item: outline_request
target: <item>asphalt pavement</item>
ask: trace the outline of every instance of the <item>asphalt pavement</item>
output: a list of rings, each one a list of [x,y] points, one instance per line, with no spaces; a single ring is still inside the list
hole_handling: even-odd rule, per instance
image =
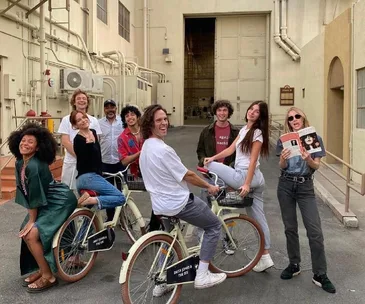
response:
[[[192,285],[183,286],[180,303],[219,303],[223,304],[244,303],[296,304],[301,303],[341,304],[346,303],[365,304],[365,257],[364,253],[365,239],[362,229],[352,230],[346,229],[333,215],[330,209],[318,199],[318,205],[322,221],[328,267],[328,275],[337,288],[337,294],[329,294],[314,285],[311,281],[312,276],[310,254],[306,233],[300,220],[300,232],[302,263],[302,273],[292,280],[284,281],[280,279],[280,273],[288,264],[284,231],[276,194],[276,190],[279,171],[276,157],[272,155],[266,160],[261,160],[261,169],[265,177],[267,188],[265,192],[265,210],[271,233],[272,245],[271,254],[276,266],[263,273],[251,272],[242,277],[229,279],[214,288],[203,290],[194,290]],[[131,244],[123,231],[116,230],[116,243],[110,251],[99,253],[94,267],[88,275],[81,281],[71,284],[60,282],[59,286],[39,294],[28,294],[22,286],[19,270],[19,262],[20,242],[17,236],[18,229],[26,213],[24,209],[12,202],[0,206],[0,304],[33,303],[57,304],[66,303],[94,304],[109,303],[121,303],[121,290],[118,281],[121,264],[121,252],[128,250]],[[195,149],[202,127],[170,128],[166,141],[175,149],[185,165],[191,169],[195,169],[197,162]],[[133,195],[144,217],[149,218],[151,207],[146,193]],[[192,186],[192,191],[198,195],[199,189]]]

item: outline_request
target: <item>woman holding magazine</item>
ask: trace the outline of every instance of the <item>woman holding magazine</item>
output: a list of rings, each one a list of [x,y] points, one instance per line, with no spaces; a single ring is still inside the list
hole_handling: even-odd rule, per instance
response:
[[[285,280],[292,278],[300,273],[300,261],[301,263],[299,244],[298,227],[296,207],[298,205],[302,215],[304,225],[306,229],[310,247],[312,260],[312,270],[314,275],[312,279],[313,283],[329,293],[335,293],[336,289],[327,276],[327,267],[324,246],[324,241],[319,214],[317,207],[313,183],[313,174],[319,167],[321,158],[325,156],[325,151],[321,137],[316,135],[321,149],[316,149],[316,152],[310,154],[300,142],[300,156],[293,152],[290,148],[283,148],[282,140],[278,140],[276,153],[280,158],[279,165],[281,170],[281,174],[278,185],[277,194],[281,210],[287,242],[287,249],[290,263],[286,269],[281,273],[281,278]],[[298,132],[310,126],[307,118],[303,111],[295,107],[291,107],[287,113],[284,127],[286,132]]]

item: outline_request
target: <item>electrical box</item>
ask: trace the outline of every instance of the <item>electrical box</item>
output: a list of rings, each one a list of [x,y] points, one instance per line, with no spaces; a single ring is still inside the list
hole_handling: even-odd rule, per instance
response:
[[[15,75],[8,74],[4,74],[4,99],[15,99],[17,98],[16,79]]]
[[[173,88],[172,83],[166,82],[168,83],[157,83],[157,103],[163,106],[166,110],[168,114],[172,114],[173,112],[173,98],[172,94],[173,92]]]

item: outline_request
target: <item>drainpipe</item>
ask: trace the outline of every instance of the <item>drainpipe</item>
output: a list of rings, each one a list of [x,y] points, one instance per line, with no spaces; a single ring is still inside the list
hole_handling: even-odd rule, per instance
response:
[[[281,37],[284,42],[291,47],[291,49],[295,51],[298,55],[302,52],[301,51],[297,45],[287,36],[287,0],[282,0],[281,5],[282,3],[281,12]]]
[[[45,33],[45,13],[44,4],[40,6],[40,19],[39,38],[38,40],[40,44],[40,69],[41,91],[41,112],[46,112],[47,110],[46,96],[47,86],[46,88],[47,82],[45,72],[46,68],[45,63],[45,46],[46,42]]]
[[[121,77],[123,77],[123,107],[125,107],[126,103],[126,84],[125,73],[126,75],[125,71],[126,65],[125,67],[126,63],[125,56],[122,52],[118,51],[118,52],[121,57],[123,61],[122,69],[122,73]]]
[[[290,56],[291,56],[294,61],[297,61],[300,57],[299,55],[295,53],[282,41],[280,33],[280,21],[279,17],[280,9],[280,4],[279,0],[275,0],[277,1],[274,1],[274,40],[278,45],[281,48]]]
[[[147,29],[148,25],[147,23],[148,13],[147,0],[144,0],[143,15],[143,32],[144,44],[143,42],[144,48],[144,61],[143,63],[146,68],[148,67],[148,42]]]

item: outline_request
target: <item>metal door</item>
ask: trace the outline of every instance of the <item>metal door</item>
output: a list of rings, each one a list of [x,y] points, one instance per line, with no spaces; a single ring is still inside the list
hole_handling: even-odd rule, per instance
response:
[[[231,101],[235,109],[235,112],[230,121],[235,124],[244,124],[244,117],[249,104],[256,100],[266,100],[267,92],[267,80],[268,74],[266,69],[267,63],[268,46],[267,41],[267,17],[264,15],[251,15],[247,16],[218,17],[216,20],[216,36],[215,59],[215,100],[222,99],[227,99]]]

